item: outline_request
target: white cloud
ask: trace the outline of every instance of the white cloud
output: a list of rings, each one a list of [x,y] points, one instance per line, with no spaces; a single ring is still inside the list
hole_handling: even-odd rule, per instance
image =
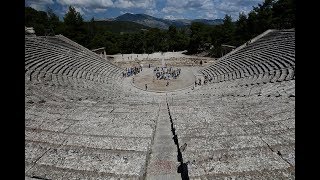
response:
[[[207,10],[213,10],[215,7],[214,2],[211,0],[204,0],[201,6],[202,9]]]
[[[134,13],[139,12],[144,12],[149,15],[162,17],[175,18],[182,16],[192,18],[200,18],[198,17],[209,19],[223,18],[226,14],[231,15],[232,19],[235,20],[238,18],[240,12],[247,14],[252,10],[252,6],[256,6],[260,3],[263,3],[264,0],[193,0],[26,0],[25,4],[34,8],[38,10],[46,11],[46,7],[51,5],[55,3],[62,6],[59,11],[67,9],[68,11],[68,6],[70,5],[76,8],[76,10],[82,14],[89,14],[93,15],[97,13],[101,13],[106,11],[110,8],[115,8],[121,11],[130,11]]]
[[[104,12],[108,9],[102,8],[95,8],[97,9],[93,9],[94,14],[95,13],[99,13]]]
[[[155,0],[118,0],[114,1],[114,7],[121,8],[121,9],[136,8],[148,9],[149,8],[155,8],[155,4],[156,4]]]
[[[135,6],[135,7],[140,8],[146,9],[151,8],[155,8],[156,2],[155,4],[155,0],[133,0],[133,2]]]
[[[29,3],[44,4],[53,4],[54,3],[53,0],[28,0],[25,2]]]
[[[252,10],[252,6],[257,6],[258,3],[262,3],[264,1],[262,0],[205,0],[201,1],[195,0],[176,0],[174,1],[167,1],[166,5],[165,6],[161,11],[161,12],[169,14],[171,13],[175,13],[184,14],[192,12],[199,17],[212,19],[219,18],[223,18],[225,14],[231,15],[234,20],[237,19],[240,12],[248,13]]]
[[[244,12],[245,14],[249,13],[252,9],[252,6],[257,6],[258,4],[263,2],[263,0],[218,0],[218,1],[216,4],[216,10],[222,13],[222,14],[226,14],[231,15],[232,19],[234,20],[238,19],[239,14],[240,12]]]
[[[177,8],[171,7],[166,7],[161,10],[161,11],[165,13],[183,13],[184,11],[184,9]]]
[[[166,19],[170,19],[170,20],[175,18],[171,15],[167,15],[163,17]]]
[[[79,7],[75,7],[75,10],[81,14],[82,15],[84,15],[85,14],[83,10],[81,10],[83,9]]]
[[[147,9],[146,12],[146,14],[151,15],[155,15],[159,13],[159,11],[155,9]]]
[[[119,0],[114,2],[114,6],[120,8],[124,8],[124,9],[133,7],[134,5],[131,1],[127,0]]]
[[[29,6],[37,10],[44,11],[46,11],[47,5],[49,5],[54,4],[53,0],[27,0],[26,3]]]
[[[167,1],[167,7],[179,8],[188,9],[199,9],[197,8],[204,6],[202,5],[206,3],[210,1],[206,0],[204,1],[194,0],[176,0],[174,1]]]
[[[64,8],[71,5],[72,6],[76,9],[76,11],[80,13],[82,15],[94,13],[100,13],[106,11],[107,9],[108,8],[113,6],[113,2],[110,0],[56,0],[59,4],[63,5]],[[66,8],[66,11],[68,11],[68,8]]]
[[[167,7],[182,8],[186,6],[188,4],[188,0],[177,0],[175,1],[167,1]]]
[[[96,9],[100,9],[104,8],[111,7],[113,6],[113,2],[110,0],[57,0],[57,4],[58,3],[62,5],[70,5],[80,7],[84,7]]]
[[[207,8],[212,7],[212,0],[198,1],[200,0],[177,0],[173,1],[167,1],[167,3],[165,7],[161,10],[161,12],[166,13],[177,13],[179,14],[186,13],[190,10],[193,11],[195,10],[202,11],[198,13],[202,13],[203,11],[203,9]],[[211,6],[210,4],[211,2]]]
[[[205,17],[202,18],[211,19],[217,19],[218,17],[217,13],[211,11],[209,12],[205,12]]]
[[[132,14],[134,14],[134,13],[127,11],[120,11],[121,16],[123,14],[129,13]]]
[[[44,5],[36,4],[30,4],[30,8],[31,7],[34,9],[41,11],[45,11],[45,6]]]

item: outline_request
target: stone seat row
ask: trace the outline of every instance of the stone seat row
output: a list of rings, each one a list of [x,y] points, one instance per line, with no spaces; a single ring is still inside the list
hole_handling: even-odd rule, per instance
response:
[[[59,40],[59,36],[54,36],[56,37],[46,37],[48,38],[40,37],[35,37],[29,38],[31,37],[26,37],[26,52],[28,52],[28,44],[30,48],[30,43],[32,48],[45,49],[49,50],[52,49],[57,50],[54,52],[62,53],[79,56],[81,55],[85,57],[90,58],[88,60],[94,59],[95,61],[99,60],[97,61],[105,62],[105,60],[95,53],[83,47],[81,48],[76,48],[72,45],[68,44],[70,42],[74,43],[73,41],[69,40],[66,42]],[[109,65],[113,67],[117,69],[117,67],[111,64]],[[67,38],[64,37],[64,39],[68,39]],[[33,45],[36,43],[38,45]]]
[[[74,87],[75,88],[87,88],[96,89],[101,91],[105,91],[102,89],[106,89],[112,91],[115,83],[112,83],[116,80],[114,78],[108,77],[103,82],[92,80],[81,78],[77,78],[70,76],[55,74],[46,72],[46,73],[41,72],[37,71],[28,71],[26,74],[26,82],[30,81],[32,83],[37,83],[48,84],[54,86]]]
[[[25,69],[25,71],[30,73],[35,72],[42,72],[44,77],[46,73],[49,73],[70,76],[74,77],[75,78],[82,78],[101,82],[105,82],[105,77],[117,77],[121,71],[117,69],[110,69],[106,67],[100,66],[91,66],[90,68],[90,64],[86,63],[81,63],[78,67],[73,64],[72,66],[68,65],[68,59],[60,59],[59,62],[50,62],[46,63],[42,61],[32,68]]]
[[[289,46],[288,43],[284,48],[280,47],[279,46],[274,48],[269,46],[267,46],[263,49],[256,48],[251,50],[244,48],[237,51],[237,53],[231,54],[231,55],[220,58],[219,61],[223,62],[224,61],[229,61],[229,59],[240,59],[244,57],[249,57],[253,55],[251,54],[262,54],[262,55],[266,54],[272,56],[276,56],[274,57],[281,56],[294,57],[294,44]]]
[[[40,41],[36,46],[36,43],[31,42],[32,40],[43,39],[44,38],[26,38],[26,45],[30,48],[26,48],[25,61],[25,68],[26,76],[29,80],[43,78],[48,79],[52,79],[51,76],[52,74],[85,79],[98,82],[105,82],[111,79],[120,77],[121,69],[114,66],[108,63],[103,61],[95,56],[91,56],[85,53],[68,51],[73,53],[74,54],[64,54],[63,52],[67,51],[67,50],[61,48],[53,43],[47,43],[45,47]],[[38,54],[33,54],[33,52],[38,52]],[[39,48],[40,49],[44,50],[39,52]]]
[[[60,54],[65,54],[65,56],[78,57],[84,58],[85,60],[90,62],[95,63],[98,61],[103,62],[100,58],[96,58],[95,56],[91,56],[86,53],[79,51],[73,51],[69,49],[65,48],[64,48],[53,43],[49,43],[45,45],[43,44],[45,43],[37,42],[40,44],[36,45],[31,45],[31,47],[30,48],[26,48],[26,53],[25,53],[28,58],[26,58],[26,63],[31,63],[27,61],[32,61],[33,58],[38,55],[40,56],[41,56],[49,54],[49,55]],[[33,49],[32,55],[30,55],[29,50],[29,49]],[[30,41],[29,38],[27,42],[26,40],[26,44],[28,45],[32,39]]]
[[[218,82],[239,79],[244,79],[244,82],[261,83],[289,80],[294,78],[295,56],[294,44],[287,44],[286,41],[294,42],[294,32],[281,34],[281,31],[275,31],[268,34],[249,45],[250,49],[248,51],[248,46],[241,49],[232,54],[227,55],[219,59],[218,62],[199,71],[208,78],[209,82]],[[275,42],[283,45],[279,46],[270,46]],[[264,45],[262,49],[258,46],[261,45],[262,40]],[[271,48],[276,47],[278,48]]]
[[[262,62],[254,64],[248,64],[250,63],[245,64],[245,60],[243,60],[243,63],[238,66],[236,65],[240,63],[235,63],[228,65],[220,65],[215,67],[211,67],[202,71],[203,74],[208,77],[209,82],[218,82],[231,80],[243,78],[256,77],[254,76],[261,77],[258,79],[266,79],[266,82],[273,82],[278,81],[289,80],[294,77],[294,65],[287,67],[280,63],[276,63],[277,61]]]
[[[262,37],[254,42],[249,44],[238,50],[237,49],[237,54],[246,53],[251,53],[252,51],[256,52],[260,50],[264,51],[268,51],[269,50],[273,51],[282,50],[279,52],[285,51],[287,48],[290,52],[295,46],[295,40],[294,35],[295,35],[294,31],[290,31],[290,37],[282,38],[281,39],[277,38],[277,37],[286,36],[282,34],[283,31],[272,31]],[[231,56],[235,54],[231,54],[221,58],[221,60],[222,60]],[[275,35],[271,34],[276,34],[276,36]]]

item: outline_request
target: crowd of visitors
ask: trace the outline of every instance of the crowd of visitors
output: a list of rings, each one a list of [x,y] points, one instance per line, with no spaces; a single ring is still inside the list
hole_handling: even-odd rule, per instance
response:
[[[129,76],[135,75],[141,72],[143,68],[142,67],[140,64],[139,66],[137,66],[126,68],[124,72],[122,72],[123,77],[131,77]]]
[[[180,74],[181,73],[181,69],[180,68],[174,69],[172,67],[166,68],[168,67],[155,67],[154,70],[154,75],[157,79],[158,80],[164,79],[165,80],[170,80],[170,78],[176,79]]]

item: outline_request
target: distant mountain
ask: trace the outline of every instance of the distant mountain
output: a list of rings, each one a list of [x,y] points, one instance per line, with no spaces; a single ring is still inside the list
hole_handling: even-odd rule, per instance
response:
[[[129,21],[141,24],[149,27],[156,28],[164,29],[168,29],[170,25],[173,25],[177,27],[189,26],[193,22],[199,22],[210,25],[216,25],[221,24],[223,23],[223,19],[208,20],[209,19],[197,19],[193,20],[183,19],[178,19],[174,20],[158,18],[149,15],[143,14],[135,14],[127,13],[114,18],[114,21]]]
[[[111,32],[118,33],[123,32],[128,33],[141,31],[139,30],[144,29],[150,29],[150,27],[137,23],[129,21],[116,21],[108,19],[109,20],[101,20],[95,21],[95,22],[97,26],[101,26],[105,28],[105,30],[107,30]]]
[[[174,20],[168,20],[171,21],[173,24],[174,25],[178,27],[186,26],[191,25],[192,21],[193,20],[183,19],[178,19]]]
[[[134,22],[147,26],[151,27],[155,27],[163,29],[167,29],[169,27],[168,23],[170,23],[166,20],[162,20],[164,19],[157,18],[144,14],[133,14],[128,13],[124,14],[115,18],[116,21],[129,21]]]
[[[196,19],[192,21],[195,22],[199,22],[210,25],[216,25],[223,24],[223,21],[225,20],[221,19],[216,19],[212,20],[204,19]]]

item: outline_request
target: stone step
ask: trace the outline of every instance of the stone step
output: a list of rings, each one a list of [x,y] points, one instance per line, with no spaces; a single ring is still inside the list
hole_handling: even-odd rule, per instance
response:
[[[174,143],[172,136],[173,137],[171,130],[171,124],[168,112],[166,108],[166,104],[163,103],[160,109],[155,135],[149,162],[147,168],[147,174],[146,179],[181,179],[180,174],[177,173],[179,163],[177,157],[177,147]]]

